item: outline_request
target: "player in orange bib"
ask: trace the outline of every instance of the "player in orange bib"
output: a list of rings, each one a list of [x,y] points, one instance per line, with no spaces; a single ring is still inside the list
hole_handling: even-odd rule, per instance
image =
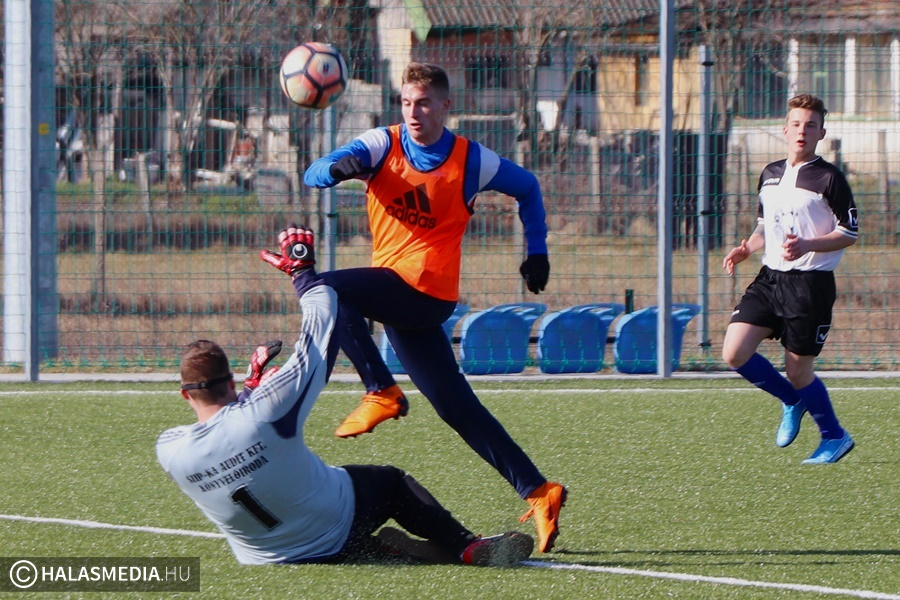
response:
[[[367,391],[362,403],[335,432],[340,437],[350,437],[369,432],[382,421],[407,415],[409,404],[387,368],[369,332],[366,318],[381,322],[401,364],[419,390],[428,398],[439,415],[482,457],[503,475],[532,508],[522,518],[534,516],[541,552],[550,551],[558,534],[558,517],[567,493],[562,485],[548,481],[474,393],[460,369],[451,344],[441,326],[452,314],[458,300],[462,240],[479,191],[497,191],[517,199],[526,241],[527,257],[519,269],[529,290],[536,294],[543,290],[549,278],[545,210],[536,176],[478,143],[454,134],[443,126],[450,108],[448,75],[438,66],[412,62],[404,71],[401,92],[403,124],[372,129],[346,145],[314,162],[304,174],[304,183],[321,189],[355,177],[367,183],[367,208],[373,239],[372,267],[328,271],[320,275],[338,294],[340,306],[338,321],[341,348],[359,372]]]

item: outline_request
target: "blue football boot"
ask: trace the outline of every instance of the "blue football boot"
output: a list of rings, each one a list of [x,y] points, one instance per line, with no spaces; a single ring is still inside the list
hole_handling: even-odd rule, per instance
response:
[[[782,420],[776,436],[776,445],[779,447],[785,447],[791,444],[799,433],[802,416],[807,412],[805,401],[801,401],[794,405],[787,405],[782,403],[783,412],[782,416]]]
[[[843,436],[837,439],[823,439],[814,453],[807,459],[801,462],[803,464],[820,464],[835,463],[848,453],[854,448],[855,444],[849,433],[845,430]]]

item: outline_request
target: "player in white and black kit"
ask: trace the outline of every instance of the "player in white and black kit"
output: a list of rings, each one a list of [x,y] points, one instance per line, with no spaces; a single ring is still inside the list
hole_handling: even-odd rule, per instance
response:
[[[238,561],[244,564],[313,562],[370,557],[383,547],[372,534],[390,518],[431,546],[429,556],[449,557],[450,561],[481,565],[512,565],[531,554],[534,542],[530,536],[516,531],[488,538],[477,537],[456,520],[424,487],[402,470],[393,466],[353,465],[338,467],[327,465],[305,445],[303,431],[305,421],[327,381],[338,349],[334,328],[338,308],[336,293],[314,272],[313,232],[293,225],[279,234],[280,255],[263,250],[262,259],[291,276],[304,318],[292,356],[276,373],[261,375],[266,363],[276,354],[281,344],[260,347],[254,355],[251,392],[238,397],[228,359],[219,344],[203,339],[190,344],[181,361],[182,395],[197,414],[198,423],[169,429],[157,441],[157,459],[182,490],[224,534]]]
[[[826,388],[814,371],[814,362],[822,349],[831,327],[836,290],[833,272],[846,249],[858,240],[857,211],[849,184],[840,170],[815,154],[817,143],[825,137],[824,119],[827,112],[821,99],[803,93],[791,99],[784,132],[788,147],[787,159],[768,164],[760,175],[758,226],[751,236],[729,252],[722,263],[726,271],[733,276],[735,266],[762,248],[762,268],[732,313],[723,344],[723,359],[748,381],[782,400],[782,421],[776,436],[776,445],[785,447],[795,440],[804,413],[809,412],[821,432],[821,443],[804,464],[835,463],[854,447],[854,440],[839,424]],[[766,338],[780,339],[785,349],[785,378],[756,350]]]

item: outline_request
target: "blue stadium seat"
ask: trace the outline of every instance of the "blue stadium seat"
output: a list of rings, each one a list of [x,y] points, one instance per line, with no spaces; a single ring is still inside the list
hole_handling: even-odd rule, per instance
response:
[[[537,303],[511,303],[492,307],[466,316],[461,327],[460,350],[460,365],[466,374],[501,374],[522,372],[527,365],[531,329],[534,323],[546,310],[547,306]]]
[[[609,327],[614,319],[625,310],[624,304],[614,303],[591,303],[571,307],[545,315],[538,328],[537,352],[537,364],[543,373],[587,373],[601,371],[604,365],[604,354]]]
[[[658,306],[651,306],[623,316],[616,325],[613,349],[616,370],[623,373],[640,374],[657,373],[656,343]],[[672,306],[672,328],[673,332],[672,357],[672,370],[677,370],[680,365],[680,357],[684,333],[688,323],[700,312],[701,306],[694,304],[679,303]]]
[[[395,353],[386,334],[382,331],[379,348],[380,353],[390,372],[394,374],[404,374],[405,371]],[[457,304],[452,314],[442,326],[448,337],[452,340],[453,330],[456,324],[469,310],[469,306],[462,304]]]

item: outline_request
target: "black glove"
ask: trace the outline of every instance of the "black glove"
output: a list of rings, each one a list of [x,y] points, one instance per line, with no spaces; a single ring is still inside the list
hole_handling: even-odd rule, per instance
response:
[[[528,256],[522,264],[519,269],[528,289],[535,294],[539,294],[545,287],[549,278],[550,267],[547,254],[534,254]]]
[[[329,171],[330,175],[337,181],[343,181],[354,178],[364,173],[365,170],[360,159],[353,155],[345,155],[330,166]]]

